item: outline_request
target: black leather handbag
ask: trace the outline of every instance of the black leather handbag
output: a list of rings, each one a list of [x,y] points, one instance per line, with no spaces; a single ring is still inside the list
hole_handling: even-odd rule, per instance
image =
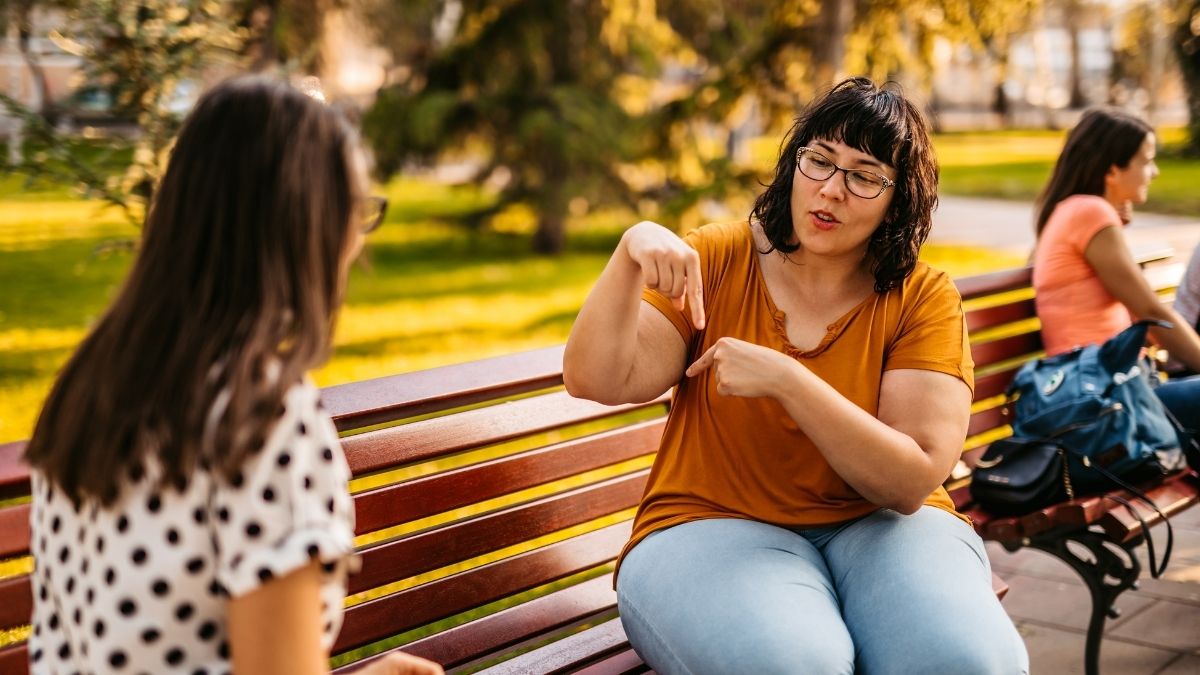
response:
[[[969,490],[974,501],[990,513],[1003,516],[1021,515],[1046,505],[1062,501],[1072,497],[1065,453],[1061,445],[1042,439],[1028,439],[1008,438],[992,443],[974,468]]]

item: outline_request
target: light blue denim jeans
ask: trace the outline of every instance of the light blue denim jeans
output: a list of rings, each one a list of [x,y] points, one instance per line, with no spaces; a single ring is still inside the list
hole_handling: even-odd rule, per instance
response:
[[[638,544],[623,561],[617,583],[619,610],[625,631],[638,654],[659,674],[795,673],[842,674],[953,673],[957,675],[1029,673],[1026,647],[992,591],[990,566],[981,540],[965,522],[942,510],[927,505],[909,517],[885,509],[843,525],[794,531],[750,520],[712,519],[687,523],[654,533]]]

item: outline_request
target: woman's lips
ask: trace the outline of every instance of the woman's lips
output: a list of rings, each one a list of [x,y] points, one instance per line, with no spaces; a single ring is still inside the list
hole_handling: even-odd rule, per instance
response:
[[[833,229],[840,223],[832,215],[824,211],[815,211],[810,213],[810,219],[815,227],[826,232]],[[822,216],[830,219],[828,220],[823,219]]]

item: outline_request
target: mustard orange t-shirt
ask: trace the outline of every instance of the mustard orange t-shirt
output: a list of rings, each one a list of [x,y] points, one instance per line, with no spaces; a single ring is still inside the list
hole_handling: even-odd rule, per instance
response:
[[[689,233],[683,238],[698,251],[701,262],[707,326],[697,332],[688,318],[660,294],[647,290],[642,297],[671,320],[688,346],[689,364],[719,339],[727,336],[770,347],[792,356],[868,413],[877,415],[883,372],[893,369],[920,369],[948,373],[973,387],[973,370],[960,296],[948,276],[921,263],[900,286],[884,294],[873,293],[829,327],[824,338],[813,350],[801,351],[786,340],[785,315],[774,306],[764,283],[750,226],[746,222],[705,226]],[[684,377],[677,386],[659,450],[624,554],[651,532],[686,522],[709,518],[746,518],[789,527],[821,526],[854,519],[879,508],[861,496],[834,471],[814,444],[775,399],[720,396],[710,369],[693,378]],[[925,502],[953,513],[953,503],[940,486]]]
[[[1102,343],[1132,324],[1130,313],[1104,286],[1085,256],[1086,248],[1097,233],[1107,227],[1120,226],[1121,220],[1115,208],[1101,196],[1075,195],[1065,199],[1055,207],[1040,236],[1035,253],[1032,280],[1035,291],[1036,310],[1042,324],[1041,333],[1046,352],[1051,356],[1094,343]]]

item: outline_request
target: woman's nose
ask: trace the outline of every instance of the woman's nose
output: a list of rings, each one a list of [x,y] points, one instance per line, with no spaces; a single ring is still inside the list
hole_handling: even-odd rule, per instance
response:
[[[835,170],[831,176],[822,182],[819,192],[820,195],[831,199],[844,199],[846,190],[845,182],[846,178],[843,171]]]

